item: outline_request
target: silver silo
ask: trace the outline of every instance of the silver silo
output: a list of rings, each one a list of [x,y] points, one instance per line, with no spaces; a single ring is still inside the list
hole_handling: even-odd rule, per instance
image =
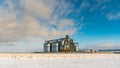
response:
[[[64,49],[64,40],[62,40],[60,46],[60,50],[63,51]]]
[[[50,52],[50,43],[45,43],[44,46],[44,52]]]
[[[52,45],[52,52],[58,52],[58,43],[56,42],[55,41]]]
[[[74,51],[77,52],[79,51],[79,47],[78,46],[74,46]]]
[[[75,45],[75,51],[79,51],[79,44],[77,43],[75,43],[74,47]]]

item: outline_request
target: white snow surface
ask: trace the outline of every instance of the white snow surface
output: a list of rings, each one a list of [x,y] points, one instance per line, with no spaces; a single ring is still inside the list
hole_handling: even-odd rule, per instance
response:
[[[118,54],[76,54],[78,55],[74,54],[62,54],[61,53],[62,57],[58,55],[61,55],[59,54],[0,54],[0,68],[120,68],[120,55]],[[44,56],[41,56],[42,55]]]

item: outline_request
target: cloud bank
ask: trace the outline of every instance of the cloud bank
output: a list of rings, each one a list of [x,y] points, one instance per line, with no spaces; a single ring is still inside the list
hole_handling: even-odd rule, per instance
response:
[[[51,1],[47,0],[19,0],[21,1],[17,3],[19,4],[14,4],[12,0],[6,1],[7,7],[5,6],[0,6],[1,8],[0,13],[0,33],[1,31],[0,35],[1,39],[0,40],[1,42],[10,41],[15,41],[27,36],[35,36],[39,37],[43,39],[44,38],[51,38],[60,37],[66,35],[66,34],[71,35],[75,33],[76,29],[74,21],[71,19],[64,18],[62,19],[59,18],[62,13],[67,12],[67,9],[65,9],[68,6],[64,3],[65,4],[62,4],[54,0]],[[62,8],[57,8],[58,12],[54,14],[55,11],[57,6],[62,6]],[[59,10],[63,8],[64,10],[64,12],[61,10]],[[15,7],[16,5],[17,7],[17,8]]]
[[[8,43],[13,42],[18,43],[22,42],[23,44],[23,41],[32,42],[33,42],[34,39],[34,43],[39,42],[42,42],[46,40],[51,39],[62,37],[64,37],[66,35],[73,35],[77,30],[76,24],[75,24],[74,20],[71,19],[66,17],[64,17],[71,13],[70,12],[74,11],[72,5],[71,7],[69,3],[65,3],[64,1],[50,0],[16,0],[3,0],[5,1],[1,1],[0,8],[0,45],[12,45],[10,44],[5,44]],[[19,44],[15,44],[13,45],[17,45]],[[27,48],[27,43],[26,46]],[[32,44],[34,45],[36,44]],[[32,41],[31,40],[32,38]]]

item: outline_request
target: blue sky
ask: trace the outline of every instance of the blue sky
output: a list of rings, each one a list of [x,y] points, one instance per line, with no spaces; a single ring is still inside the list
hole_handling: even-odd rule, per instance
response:
[[[67,33],[72,38],[73,38],[75,42],[78,42],[81,49],[86,48],[99,49],[103,49],[120,48],[120,26],[120,0],[0,0],[0,52],[25,52],[42,51],[43,49],[43,44],[45,40],[64,37]]]

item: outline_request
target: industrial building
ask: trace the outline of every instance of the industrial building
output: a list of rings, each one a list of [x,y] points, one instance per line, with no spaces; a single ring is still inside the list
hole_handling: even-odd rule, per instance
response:
[[[44,52],[75,52],[79,51],[79,44],[78,43],[74,43],[73,39],[71,39],[67,34],[65,38],[56,39],[52,40],[49,40],[45,41],[44,46]]]

